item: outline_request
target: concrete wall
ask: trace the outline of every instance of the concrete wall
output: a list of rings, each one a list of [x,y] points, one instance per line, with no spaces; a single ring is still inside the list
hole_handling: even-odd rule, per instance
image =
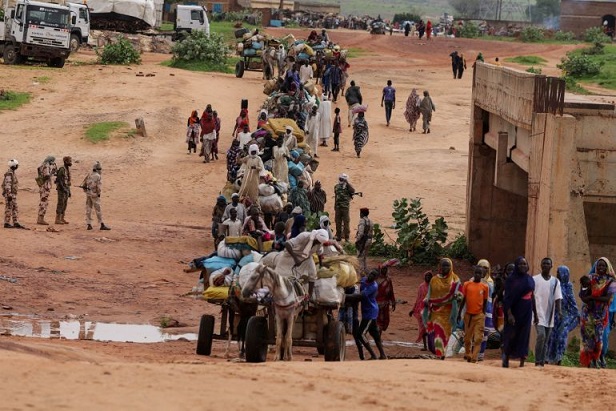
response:
[[[471,250],[478,256],[483,256],[502,264],[521,254],[525,255],[533,272],[538,272],[541,259],[549,255],[557,265],[564,264],[571,268],[573,280],[588,271],[592,261],[601,255],[616,260],[616,222],[612,219],[616,214],[616,115],[613,104],[606,104],[578,101],[565,105],[564,116],[531,112],[534,106],[534,78],[515,70],[478,63],[474,74],[472,116],[467,194],[467,236]]]

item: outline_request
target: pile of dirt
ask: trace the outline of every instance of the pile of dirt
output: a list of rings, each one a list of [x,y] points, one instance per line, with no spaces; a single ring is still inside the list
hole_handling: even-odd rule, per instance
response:
[[[152,53],[171,54],[171,49],[173,44],[170,39],[161,36],[138,34],[130,34],[112,31],[91,30],[89,44],[98,47],[103,47],[109,44],[117,43],[120,38],[125,38],[129,40],[135,49],[142,53],[150,52]]]

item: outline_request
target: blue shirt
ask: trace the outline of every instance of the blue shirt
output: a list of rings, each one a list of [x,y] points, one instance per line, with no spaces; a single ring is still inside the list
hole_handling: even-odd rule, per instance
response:
[[[360,285],[360,290],[362,298],[361,301],[361,305],[362,319],[376,320],[378,316],[379,309],[376,300],[378,285],[376,281],[370,283],[367,281],[367,277],[362,277]]]
[[[394,88],[390,86],[387,86],[383,89],[383,93],[384,101],[389,102],[391,102],[395,101],[395,88]]]

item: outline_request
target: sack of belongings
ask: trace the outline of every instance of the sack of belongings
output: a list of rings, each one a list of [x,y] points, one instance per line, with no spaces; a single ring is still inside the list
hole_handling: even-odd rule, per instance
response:
[[[316,303],[341,304],[343,296],[343,292],[341,293],[336,285],[336,280],[333,276],[332,278],[319,278],[315,281],[314,290],[314,295]]]

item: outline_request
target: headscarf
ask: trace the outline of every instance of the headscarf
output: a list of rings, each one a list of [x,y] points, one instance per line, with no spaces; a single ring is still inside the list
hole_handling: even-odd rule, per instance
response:
[[[601,257],[596,260],[591,269],[589,275],[591,279],[591,283],[592,293],[593,297],[605,295],[604,294],[606,287],[609,287],[612,293],[616,292],[616,275],[612,266],[609,260],[605,257]],[[598,262],[602,260],[605,262],[607,266],[606,275],[599,275],[596,269]]]
[[[323,229],[316,229],[318,230],[314,230],[314,235],[316,240],[320,243],[322,244],[329,240],[329,238],[327,230]]]
[[[55,157],[51,155],[50,155],[46,157],[43,163],[51,164],[51,163],[55,162]]]
[[[252,157],[256,157],[258,155],[259,149],[258,145],[256,144],[251,144],[248,151],[250,156]],[[254,152],[256,152],[256,154],[251,154]]]
[[[328,233],[329,240],[334,238],[333,233],[331,227],[331,222],[328,216],[326,215],[322,215],[319,220],[319,224],[320,228],[326,230]],[[330,223],[326,227],[324,224],[326,221]]]
[[[452,284],[460,281],[458,276],[455,274],[452,260],[448,258],[444,258],[443,260],[447,260],[450,264],[451,269],[447,275],[443,276],[440,274],[434,275],[430,283],[430,291],[431,303],[433,303],[432,299],[433,300],[446,300],[451,299],[452,295],[455,290],[452,286]]]
[[[487,273],[485,277],[481,280],[483,281],[490,284],[494,284],[494,282],[491,276],[491,266],[488,260],[486,259],[482,259],[478,261],[477,266],[487,269]]]
[[[199,121],[198,114],[197,110],[193,110],[188,120],[189,124],[189,125],[198,124],[199,124]]]
[[[562,303],[562,319],[575,318],[575,323],[569,330],[577,326],[578,310],[577,304],[574,293],[573,285],[570,281],[570,269],[566,266],[562,265],[557,268],[557,274],[559,275],[562,295],[563,298]]]

